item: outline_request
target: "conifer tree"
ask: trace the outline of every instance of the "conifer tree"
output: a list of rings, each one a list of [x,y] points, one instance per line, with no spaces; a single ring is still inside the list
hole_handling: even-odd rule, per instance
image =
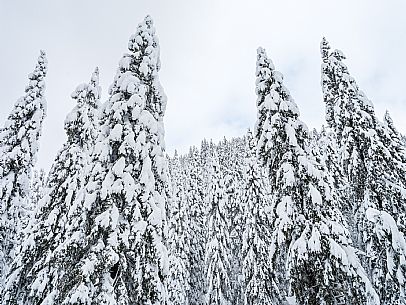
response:
[[[39,201],[28,228],[27,237],[22,246],[21,251],[13,262],[8,278],[4,302],[8,304],[37,304],[41,302],[56,303],[60,302],[59,296],[65,284],[65,277],[62,267],[75,255],[75,251],[60,248],[64,242],[70,225],[68,221],[78,191],[83,185],[85,181],[84,172],[89,163],[88,158],[89,152],[93,148],[99,129],[97,116],[99,108],[100,88],[98,84],[98,69],[96,69],[92,76],[90,84],[80,84],[72,94],[72,98],[76,100],[77,104],[73,110],[67,115],[65,122],[65,129],[67,136],[67,140],[58,154],[50,171],[43,198]]]
[[[170,278],[168,286],[170,303],[173,305],[189,305],[188,297],[189,291],[189,239],[190,231],[189,233],[190,224],[188,216],[188,209],[185,190],[186,184],[184,170],[181,165],[177,151],[169,164],[173,194],[170,208],[168,244],[170,267]]]
[[[265,191],[265,186],[256,157],[256,143],[250,131],[249,132],[246,139],[248,148],[245,173],[242,199],[244,202],[244,226],[242,246],[242,272],[244,280],[243,288],[244,300],[244,304],[281,304],[281,299],[279,296],[278,288],[275,282],[272,268],[269,264],[270,248],[270,221],[268,213],[270,204],[270,200]]]
[[[327,118],[337,137],[341,169],[348,183],[347,199],[350,204],[347,212],[351,230],[359,248],[365,253],[362,262],[383,304],[398,304],[399,300],[404,298],[405,283],[403,279],[406,275],[400,252],[392,247],[394,240],[401,240],[405,236],[395,237],[390,234],[380,234],[381,230],[375,217],[368,217],[368,211],[378,211],[393,218],[398,227],[396,231],[403,235],[402,230],[405,226],[404,216],[406,207],[404,195],[406,189],[404,163],[398,159],[401,154],[391,149],[397,146],[395,138],[391,138],[389,130],[380,123],[376,117],[372,104],[365,95],[358,87],[355,81],[350,75],[346,66],[343,62],[345,57],[340,50],[331,51],[328,42],[324,38],[321,44],[322,61],[322,84],[324,100],[329,113],[333,113],[334,120]],[[379,217],[382,222],[390,217]]]
[[[223,169],[223,174],[225,177],[225,191],[227,199],[226,208],[226,213],[229,219],[229,225],[228,230],[229,234],[230,250],[229,258],[230,262],[230,284],[231,288],[230,295],[230,299],[231,303],[237,305],[242,304],[242,275],[241,258],[242,236],[242,228],[243,208],[241,204],[242,198],[241,190],[242,184],[242,178],[237,170]],[[230,154],[227,155],[231,158]]]
[[[30,204],[30,184],[33,168],[36,162],[39,145],[39,139],[46,110],[46,103],[44,95],[45,89],[44,79],[47,72],[47,61],[45,52],[41,51],[38,61],[34,70],[28,77],[29,83],[25,90],[25,95],[17,100],[3,127],[0,131],[0,290],[2,290],[2,281],[5,276],[23,238],[23,231],[28,222],[31,209]]]
[[[236,146],[235,139],[228,140],[225,138],[217,144],[217,152],[219,159],[220,168],[221,168],[224,176],[225,186],[225,190],[227,197],[226,212],[229,219],[229,225],[228,230],[230,238],[230,284],[231,288],[230,295],[230,300],[232,304],[238,305],[243,302],[241,292],[242,292],[241,277],[242,277],[241,262],[242,218],[243,209],[241,205],[241,192],[243,176],[243,170],[242,168],[243,160],[239,159],[239,155],[245,148]]]
[[[348,232],[344,226],[345,222],[337,206],[337,196],[326,171],[309,152],[309,133],[305,124],[299,120],[298,107],[283,84],[283,77],[275,68],[263,49],[259,47],[258,52],[256,89],[257,95],[258,118],[255,133],[258,142],[257,153],[261,162],[267,167],[272,195],[271,252],[271,262],[280,290],[290,297],[294,297],[299,304],[336,304],[348,302],[352,304],[379,304],[379,300],[357,258]]]
[[[365,188],[368,177],[372,178],[369,174],[368,153],[375,136],[373,132],[376,123],[372,104],[359,89],[354,79],[349,75],[348,70],[342,61],[345,57],[342,52],[338,50],[330,51],[330,46],[324,37],[321,43],[322,62],[322,82],[323,96],[326,106],[326,118],[328,125],[332,128],[335,133],[339,152],[339,163],[343,174],[352,186],[352,190],[350,196],[347,200],[354,203],[350,208],[349,214],[354,215],[360,202],[363,201]]]
[[[206,288],[205,281],[205,256],[206,234],[205,218],[206,208],[204,200],[205,192],[203,184],[203,169],[199,160],[200,159],[199,152],[195,147],[192,147],[187,155],[185,164],[186,172],[186,197],[188,209],[189,229],[189,284],[188,299],[191,305],[201,305],[205,303]]]
[[[198,163],[201,173],[201,181],[204,186],[205,192],[206,190],[208,185],[209,175],[209,169],[210,157],[212,157],[214,150],[214,145],[212,141],[213,140],[207,141],[205,138],[201,143],[200,156],[200,160]]]
[[[207,167],[210,155],[210,147],[209,142],[205,139],[203,139],[201,143],[200,152],[200,159],[199,164],[202,168],[206,168]],[[208,179],[204,179],[205,182]]]
[[[210,180],[207,198],[207,203],[209,206],[207,216],[207,237],[205,261],[206,265],[206,281],[207,287],[206,304],[226,305],[230,304],[230,293],[231,289],[230,282],[230,263],[229,259],[230,255],[229,251],[230,247],[229,242],[229,225],[228,216],[226,212],[227,197],[225,191],[225,183],[223,175],[220,168],[217,155],[215,153],[210,162]]]
[[[128,46],[129,52],[122,57],[113,83],[109,91],[110,97],[103,107],[101,118],[101,131],[91,157],[92,165],[87,183],[77,206],[84,207],[83,216],[75,218],[86,235],[82,248],[78,250],[77,259],[70,261],[67,267],[64,290],[61,296],[61,303],[72,304],[168,304],[167,283],[169,268],[166,243],[167,235],[167,208],[170,191],[167,162],[164,152],[164,130],[163,121],[166,105],[166,97],[160,83],[158,73],[160,69],[159,45],[152,19],[148,16],[138,26],[135,34],[130,37]],[[69,234],[71,240],[76,238],[74,231]]]

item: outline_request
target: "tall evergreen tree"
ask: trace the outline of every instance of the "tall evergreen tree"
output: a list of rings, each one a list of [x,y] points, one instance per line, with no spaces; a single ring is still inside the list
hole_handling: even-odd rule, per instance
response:
[[[379,234],[382,230],[378,227],[374,217],[368,217],[367,211],[370,209],[389,214],[396,221],[400,233],[405,226],[404,217],[406,208],[404,195],[406,190],[404,161],[399,161],[399,152],[392,148],[397,146],[395,138],[391,138],[389,130],[378,121],[374,112],[373,105],[358,87],[355,81],[350,75],[344,62],[345,56],[338,50],[331,51],[328,43],[324,38],[321,43],[322,65],[322,81],[323,95],[328,114],[327,119],[329,126],[333,128],[337,138],[339,151],[341,169],[348,183],[347,199],[349,203],[347,214],[352,216],[348,220],[354,237],[358,246],[365,254],[362,260],[370,278],[384,304],[398,304],[400,298],[405,298],[401,292],[405,290],[405,269],[399,266],[403,265],[399,252],[392,249],[394,238],[391,234]],[[397,272],[390,270],[393,262],[398,262]],[[379,219],[384,220],[389,218],[385,217]]]
[[[243,216],[242,197],[241,191],[242,183],[242,173],[235,170],[224,169],[223,171],[225,176],[225,190],[227,199],[226,210],[229,220],[229,227],[228,227],[230,247],[230,254],[229,258],[230,262],[230,284],[231,288],[230,295],[230,299],[231,303],[237,305],[242,304],[243,301],[242,296],[242,277],[241,256]]]
[[[29,204],[30,200],[30,184],[33,168],[37,159],[39,139],[46,110],[46,103],[44,95],[45,89],[44,79],[47,72],[47,61],[45,52],[41,51],[37,64],[33,72],[29,76],[29,83],[25,90],[25,95],[16,102],[3,127],[0,131],[0,290],[2,290],[2,279],[7,273],[9,267],[22,240],[23,230],[27,224],[31,208]]]
[[[89,162],[88,154],[93,147],[99,130],[98,121],[100,90],[98,83],[98,68],[92,75],[90,84],[80,84],[72,94],[72,98],[76,100],[77,105],[68,115],[65,121],[65,129],[67,136],[67,141],[58,153],[49,175],[43,198],[39,201],[28,228],[27,237],[22,246],[21,251],[17,256],[12,265],[6,287],[4,304],[38,304],[45,301],[49,304],[60,303],[59,297],[65,284],[65,277],[62,266],[68,262],[75,253],[72,249],[60,249],[66,237],[67,230],[71,224],[68,224],[69,214],[72,209],[78,191],[83,185],[85,181],[84,172]]]
[[[259,47],[257,63],[257,80],[256,84],[258,115],[255,133],[258,143],[257,152],[260,159],[268,170],[273,203],[273,211],[271,227],[271,261],[280,289],[289,295],[293,295],[299,304],[336,304],[348,302],[352,304],[379,304],[379,300],[357,258],[342,216],[337,206],[337,196],[326,171],[311,154],[309,148],[309,133],[304,123],[300,121],[298,107],[283,84],[283,77],[275,68],[263,49]]]
[[[230,293],[231,289],[230,282],[230,255],[229,251],[230,247],[229,242],[229,221],[226,208],[227,198],[225,191],[225,183],[223,175],[220,168],[216,153],[211,160],[210,167],[209,190],[208,188],[207,201],[209,207],[207,215],[207,237],[205,261],[207,270],[206,275],[207,291],[206,300],[206,304],[226,305],[230,304]]]
[[[351,187],[347,200],[351,204],[346,214],[351,215],[355,215],[359,209],[364,197],[365,188],[368,184],[368,177],[372,178],[368,170],[371,168],[368,163],[368,153],[375,135],[369,131],[374,131],[375,119],[372,104],[359,89],[354,79],[349,75],[348,70],[342,61],[345,57],[341,51],[337,50],[331,51],[328,43],[324,37],[321,43],[322,65],[322,82],[323,96],[326,106],[326,117],[328,125],[332,128],[336,136],[340,168]],[[358,231],[357,226],[357,222],[350,222],[353,231]],[[356,241],[359,245],[361,242],[357,232],[353,232]]]
[[[185,188],[186,182],[186,176],[176,151],[174,157],[169,164],[171,177],[173,194],[170,209],[168,242],[170,269],[171,274],[168,286],[170,303],[173,305],[188,305],[189,301],[188,297],[189,293],[189,250],[190,234],[189,230],[190,226]]]
[[[272,268],[269,264],[270,250],[270,221],[268,211],[269,211],[270,201],[265,190],[265,184],[256,157],[256,143],[250,131],[246,139],[248,148],[247,156],[242,199],[244,202],[244,226],[242,246],[242,272],[244,280],[243,286],[244,304],[248,305],[265,304],[281,304],[281,299],[279,295],[278,288],[275,282]]]
[[[158,73],[160,69],[159,45],[152,19],[148,16],[138,26],[135,34],[130,38],[128,46],[129,52],[121,58],[116,76],[110,90],[110,97],[103,107],[101,118],[101,132],[91,158],[92,165],[87,183],[77,206],[84,207],[83,215],[74,219],[81,221],[86,235],[77,260],[69,262],[65,275],[65,285],[61,300],[67,304],[168,304],[167,283],[169,268],[166,245],[167,229],[166,221],[168,197],[170,193],[167,162],[164,152],[164,130],[163,121],[166,105],[166,98],[159,80]],[[75,239],[74,230],[69,238]]]
[[[224,176],[225,186],[225,190],[227,197],[226,212],[229,219],[229,225],[228,230],[230,238],[230,284],[231,288],[230,295],[230,299],[231,303],[237,305],[242,304],[242,275],[241,264],[242,218],[243,211],[241,193],[243,174],[243,158],[241,158],[241,151],[244,151],[244,146],[240,147],[235,143],[238,142],[234,139],[228,140],[225,138],[217,144],[217,151],[219,158],[219,163]]]
[[[185,164],[186,174],[186,197],[188,209],[189,229],[189,284],[188,299],[191,305],[201,305],[205,303],[206,286],[204,281],[205,277],[205,255],[206,235],[205,218],[206,208],[204,200],[205,193],[203,179],[203,168],[200,160],[199,151],[193,146],[187,155]]]

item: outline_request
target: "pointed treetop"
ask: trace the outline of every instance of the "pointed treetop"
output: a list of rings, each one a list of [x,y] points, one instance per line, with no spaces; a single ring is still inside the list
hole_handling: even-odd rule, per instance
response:
[[[134,52],[135,58],[137,60],[141,60],[140,71],[143,76],[147,77],[154,74],[160,70],[159,49],[159,43],[158,39],[155,34],[155,29],[152,18],[148,14],[141,23],[137,27],[136,33],[131,36],[128,45],[128,49],[132,52]]]
[[[100,68],[96,67],[91,77],[90,84],[91,85],[95,87],[99,85],[99,69]]]
[[[71,95],[72,98],[77,100],[78,105],[83,105],[81,104],[86,103],[95,107],[97,106],[96,103],[100,97],[101,89],[99,85],[99,70],[97,66],[92,74],[89,84],[81,83],[83,84],[78,85]]]
[[[97,67],[93,73],[89,84],[84,83],[77,86],[71,95],[72,99],[76,100],[77,105],[73,109],[66,117],[64,126],[66,133],[68,136],[68,142],[78,144],[82,147],[91,147],[97,135],[97,112],[100,105],[100,95],[101,89],[98,83],[99,73]]]
[[[393,125],[393,121],[388,110],[386,110],[384,116],[384,122],[388,124],[389,125]]]
[[[260,46],[257,50],[257,68],[256,75],[259,76],[261,76],[259,75],[265,71],[261,71],[261,69],[268,69],[272,70],[275,69],[273,64],[271,60],[268,57],[265,49],[261,47]]]
[[[329,55],[330,47],[329,43],[328,42],[324,36],[320,44],[320,50],[322,57],[323,61],[327,61],[328,55]]]
[[[29,74],[28,78],[32,81],[29,84],[25,89],[26,93],[33,89],[34,87],[38,87],[43,90],[44,88],[45,90],[45,83],[43,82],[42,81],[46,75],[47,71],[47,64],[48,64],[45,52],[41,49],[37,62],[36,66],[33,72]]]
[[[41,50],[40,49],[40,54],[37,61],[37,64],[34,71],[33,72],[30,76],[29,78],[32,79],[42,78],[46,76],[47,70],[48,61],[47,60],[45,51]],[[33,77],[35,78],[30,78]]]
[[[259,47],[258,46],[257,51],[258,58],[263,57],[267,57],[266,51],[263,47]]]
[[[330,45],[325,36],[323,36],[320,44],[320,48],[323,49],[330,49]]]
[[[38,58],[38,64],[45,67],[46,69],[48,62],[46,56],[46,52],[44,50],[40,50],[40,54]]]
[[[325,37],[323,37],[321,42],[320,45],[320,50],[322,58],[324,62],[327,62],[330,55],[336,59],[336,60],[341,61],[346,58],[342,51],[337,49],[336,49],[331,52],[331,48],[329,43]]]
[[[148,25],[152,25],[151,26],[153,25],[153,20],[151,16],[150,15],[146,15],[144,19],[144,23]]]
[[[46,65],[47,65],[47,63],[46,52],[44,50],[40,50],[40,54],[38,58],[38,63],[40,63]]]
[[[383,122],[385,126],[391,130],[391,132],[398,134],[398,132],[397,128],[396,128],[392,118],[388,110],[386,110],[384,116]]]
[[[265,49],[261,47],[260,46],[257,50],[256,76],[257,77],[256,82],[256,93],[257,95],[265,93],[265,90],[267,90],[269,80],[271,77],[272,72],[270,71],[274,70],[274,66],[272,62],[267,56]]]
[[[137,27],[135,34],[131,35],[128,44],[128,53],[124,54],[119,63],[119,68],[112,84],[109,89],[110,98],[108,104],[112,104],[107,107],[113,107],[119,96],[125,100],[124,108],[136,106],[149,111],[155,119],[162,123],[162,119],[165,113],[167,98],[159,80],[158,73],[160,69],[160,51],[158,38],[155,33],[155,29],[151,18],[148,15]],[[117,116],[117,113],[109,112],[113,116]]]
[[[257,70],[256,73],[257,78],[256,83],[256,92],[259,98],[260,105],[263,102],[264,107],[272,111],[287,112],[291,112],[293,115],[298,116],[299,112],[298,108],[288,89],[283,85],[283,74],[276,70],[271,60],[266,55],[264,48],[258,48]]]

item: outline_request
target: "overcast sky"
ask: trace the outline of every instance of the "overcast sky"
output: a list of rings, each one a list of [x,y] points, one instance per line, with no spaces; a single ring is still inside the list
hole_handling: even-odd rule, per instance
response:
[[[100,67],[103,102],[108,98],[108,88],[114,77],[118,62],[126,49],[129,36],[135,32],[137,24],[149,13],[154,20],[160,41],[162,68],[159,77],[169,99],[165,119],[167,151],[173,153],[175,147],[184,153],[190,145],[198,145],[204,137],[217,140],[224,136],[228,137],[242,135],[246,129],[253,126],[256,118],[255,98],[255,64],[257,46],[263,46],[279,71],[284,74],[286,84],[301,110],[302,118],[310,128],[319,128],[324,122],[324,106],[321,93],[319,44],[322,36],[326,36],[333,48],[341,49],[347,57],[346,63],[361,88],[374,103],[378,117],[382,118],[385,108],[389,110],[399,130],[406,133],[406,17],[406,1],[399,0],[283,1],[186,1],[100,1],[79,0],[59,1],[22,1],[0,0],[0,35],[1,39],[0,58],[0,122],[3,123],[14,103],[24,92],[28,75],[34,68],[40,49],[46,50],[49,64],[46,82],[47,116],[44,126],[38,165],[47,169],[65,140],[63,125],[65,115],[75,106],[70,94],[79,83],[88,82],[95,67]]]

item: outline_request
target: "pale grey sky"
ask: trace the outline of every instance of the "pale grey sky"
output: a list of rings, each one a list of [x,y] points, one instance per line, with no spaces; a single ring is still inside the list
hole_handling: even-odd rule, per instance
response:
[[[186,1],[113,1],[79,0],[53,1],[49,0],[23,1],[0,0],[0,35],[2,43],[0,50],[0,121],[2,125],[15,101],[22,95],[27,82],[27,75],[33,70],[40,48],[47,52],[49,67],[46,83],[47,89],[48,114],[44,126],[38,165],[47,169],[65,140],[63,125],[66,114],[75,106],[69,95],[78,84],[88,81],[95,66],[100,67],[103,102],[107,99],[108,88],[114,77],[118,62],[126,49],[128,39],[145,15],[150,14],[154,20],[161,45],[161,81],[169,99],[165,119],[167,151],[171,153],[176,148],[183,152],[191,145],[199,145],[203,137],[217,139],[242,135],[246,129],[253,126],[256,118],[255,98],[255,63],[257,46],[264,46],[279,71],[284,74],[286,84],[301,109],[302,118],[310,128],[319,128],[324,122],[324,106],[321,95],[319,41],[325,35],[333,47],[341,49],[348,58],[346,62],[351,74],[374,104],[378,116],[382,118],[385,108],[389,110],[399,130],[406,133],[406,96],[405,92],[406,50],[406,0],[352,0],[330,1],[322,0],[252,1]]]

